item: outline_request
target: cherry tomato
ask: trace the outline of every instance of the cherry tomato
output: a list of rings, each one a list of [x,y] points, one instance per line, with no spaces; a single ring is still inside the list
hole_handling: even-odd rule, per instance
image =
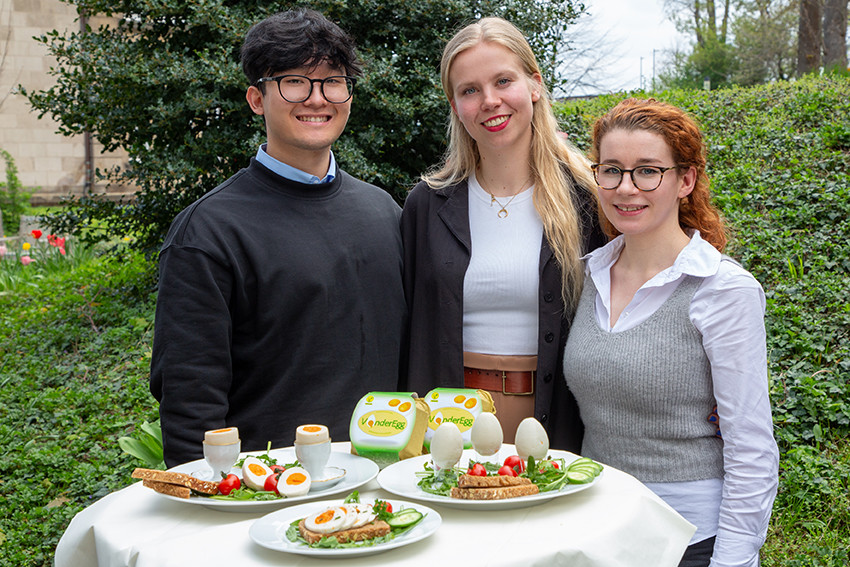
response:
[[[273,464],[275,465],[270,465],[270,469],[275,473],[278,474],[283,472],[287,469],[283,466],[278,464]]]
[[[467,474],[474,476],[487,476],[487,472],[485,467],[480,463],[476,463],[468,470]]]
[[[384,509],[388,513],[392,513],[392,504],[388,502],[379,500],[374,503],[375,510],[377,513],[380,509]]]
[[[277,486],[279,477],[279,473],[272,473],[265,478],[264,485],[264,490],[270,492],[278,493]]]
[[[230,494],[234,490],[239,489],[241,485],[241,481],[236,475],[231,473],[226,476],[222,481],[220,481],[218,486],[220,494],[226,495]]]
[[[524,460],[517,455],[511,455],[505,460],[504,465],[509,467],[513,469],[518,473],[524,472],[526,468],[526,464]]]
[[[498,471],[498,475],[517,477],[518,475],[516,470],[507,465],[503,465]]]

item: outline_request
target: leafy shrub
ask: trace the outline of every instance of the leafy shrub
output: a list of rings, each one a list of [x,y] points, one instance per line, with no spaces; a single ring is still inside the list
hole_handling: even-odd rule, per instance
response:
[[[2,215],[4,231],[8,234],[17,234],[20,224],[20,218],[28,209],[30,194],[24,190],[17,175],[18,169],[12,156],[6,150],[0,149],[0,156],[5,162],[6,178],[5,183],[0,182],[0,211]]]
[[[765,289],[767,340],[775,430],[781,454],[780,486],[763,560],[764,565],[827,567],[847,565],[850,530],[848,483],[850,449],[844,440],[850,436],[850,193],[850,79],[845,76],[825,76],[747,88],[732,88],[713,91],[664,91],[651,95],[688,110],[702,125],[709,149],[708,168],[715,200],[733,231],[727,253],[740,260]],[[629,94],[620,93],[591,100],[563,103],[556,108],[562,127],[578,147],[588,149],[591,122]]]

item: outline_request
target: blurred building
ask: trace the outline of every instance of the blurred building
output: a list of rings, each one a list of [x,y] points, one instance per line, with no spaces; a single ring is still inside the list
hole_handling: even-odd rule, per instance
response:
[[[123,195],[130,196],[135,188],[108,186],[94,178],[95,169],[108,169],[117,165],[126,166],[128,157],[124,152],[105,154],[90,135],[64,136],[58,133],[58,125],[48,114],[40,119],[25,97],[17,92],[17,86],[22,85],[30,92],[49,88],[56,82],[48,71],[57,61],[48,55],[47,49],[32,38],[56,29],[61,33],[79,30],[81,25],[74,6],[55,0],[0,0],[0,147],[11,154],[18,169],[18,176],[26,191],[32,192],[32,205],[55,205],[68,196],[103,194],[116,199]],[[5,182],[5,163],[0,159],[0,182]],[[89,21],[93,28],[105,23],[104,18]]]

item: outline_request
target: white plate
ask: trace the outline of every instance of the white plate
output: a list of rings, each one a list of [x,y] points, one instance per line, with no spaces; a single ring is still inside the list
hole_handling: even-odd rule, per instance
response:
[[[156,492],[160,496],[177,502],[203,506],[220,511],[254,513],[263,512],[322,497],[351,492],[371,481],[378,474],[379,468],[373,461],[346,452],[332,451],[328,463],[328,468],[342,469],[344,474],[334,486],[312,488],[307,495],[295,497],[258,501],[231,501],[192,495],[188,500]],[[297,461],[293,447],[269,450],[269,455],[282,465]],[[209,469],[204,460],[200,459],[171,468],[170,471],[192,474]],[[240,456],[265,454],[265,450],[240,454]],[[241,477],[241,471],[235,468],[231,471]]]
[[[324,477],[317,479],[312,477],[311,487],[310,491],[313,492],[323,491],[333,486],[334,486],[342,480],[346,474],[346,470],[341,468],[328,466],[324,470]]]
[[[392,506],[394,511],[404,508],[415,508],[426,516],[417,526],[388,542],[370,546],[350,548],[312,548],[303,543],[290,541],[286,536],[286,532],[293,521],[303,518],[329,507],[341,504],[340,500],[334,501],[329,500],[298,505],[271,513],[255,521],[249,529],[249,535],[258,544],[269,549],[296,554],[323,557],[346,557],[376,554],[419,541],[433,534],[440,525],[442,520],[441,516],[434,510],[425,506],[401,501],[387,500]]]
[[[543,492],[531,495],[499,500],[466,500],[428,493],[422,490],[417,484],[420,479],[416,473],[424,470],[424,464],[431,461],[431,455],[421,455],[397,462],[383,469],[378,475],[377,480],[381,488],[396,495],[453,508],[479,510],[503,510],[527,507],[544,503],[556,498],[584,490],[594,485],[598,481],[599,475],[591,483],[581,484],[567,484],[558,491]],[[553,458],[564,458],[567,465],[579,457],[573,453],[551,449],[548,454]],[[459,463],[460,467],[467,468],[469,460],[476,456],[473,450],[465,450]],[[507,452],[505,446],[500,454],[500,462],[512,453],[512,447]]]

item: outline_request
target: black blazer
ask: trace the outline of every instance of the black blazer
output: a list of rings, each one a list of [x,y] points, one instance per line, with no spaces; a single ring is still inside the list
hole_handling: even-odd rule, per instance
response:
[[[463,342],[462,338],[463,282],[471,254],[471,241],[468,213],[468,185],[464,182],[436,192],[421,181],[406,198],[401,220],[402,236],[404,247],[404,287],[409,313],[409,324],[402,358],[400,390],[417,392],[422,397],[434,387],[463,388]],[[561,270],[544,235],[540,248],[538,363],[535,387],[535,417],[547,430],[552,448],[579,452],[583,430],[575,400],[567,388],[563,376],[562,358],[572,313],[564,317],[561,293]],[[605,244],[606,239],[599,226],[595,201],[589,191],[580,191],[574,198],[581,217],[585,253]]]

